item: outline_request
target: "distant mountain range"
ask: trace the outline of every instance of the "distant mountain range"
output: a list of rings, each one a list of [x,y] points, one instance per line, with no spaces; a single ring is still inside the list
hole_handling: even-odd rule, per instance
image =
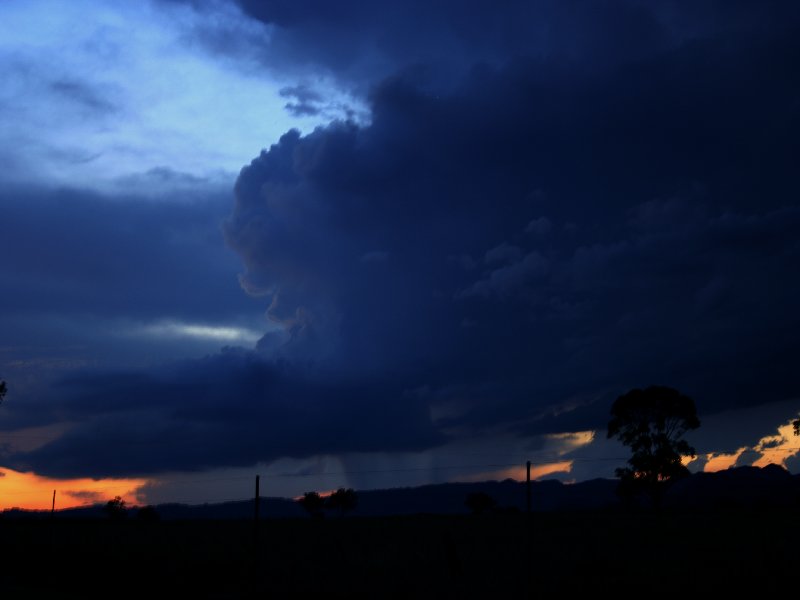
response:
[[[664,508],[715,509],[786,507],[800,506],[800,475],[793,475],[779,466],[771,465],[763,468],[745,466],[712,473],[697,473],[677,482],[671,487],[664,500]],[[509,480],[475,483],[449,483],[406,488],[358,491],[358,508],[349,514],[356,516],[374,516],[428,514],[465,514],[470,512],[464,503],[469,494],[480,492],[492,497],[499,512],[525,511],[526,505],[526,483]],[[616,493],[617,480],[596,479],[573,484],[565,484],[555,480],[536,481],[531,484],[532,510],[537,511],[614,509],[623,506]],[[162,504],[155,507],[160,519],[252,519],[254,512],[253,499],[240,501],[200,505]],[[294,500],[283,498],[261,498],[259,510],[261,518],[307,518],[307,513]],[[57,511],[58,518],[105,518],[103,504]],[[49,511],[28,511],[13,509],[2,512],[3,518],[41,518],[49,515]]]

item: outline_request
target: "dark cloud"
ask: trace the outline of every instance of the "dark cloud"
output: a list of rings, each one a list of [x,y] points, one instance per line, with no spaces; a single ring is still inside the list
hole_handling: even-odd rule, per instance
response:
[[[225,342],[146,334],[145,327],[155,321],[174,320],[198,324],[227,325],[259,323],[261,309],[241,292],[236,276],[240,268],[231,252],[224,245],[219,225],[230,194],[200,192],[201,185],[182,195],[174,193],[167,199],[142,198],[132,194],[106,196],[81,190],[6,187],[0,195],[3,208],[0,252],[0,378],[8,381],[13,392],[0,413],[0,429],[6,432],[31,426],[62,423],[59,397],[67,391],[59,382],[70,374],[113,365],[150,364],[178,356],[195,355],[217,349]],[[76,424],[93,417],[94,408],[75,415]]]
[[[299,73],[320,68],[369,93],[370,123],[338,121],[305,136],[291,130],[241,171],[224,237],[244,262],[243,288],[262,300],[273,325],[253,353],[230,351],[180,365],[120,374],[88,374],[62,382],[63,400],[17,409],[17,422],[65,420],[78,425],[62,437],[30,453],[11,456],[12,464],[50,474],[122,475],[250,464],[283,456],[422,449],[479,434],[526,435],[605,428],[612,399],[632,387],[669,384],[694,397],[702,415],[797,397],[800,320],[797,314],[800,214],[796,170],[800,57],[798,7],[781,2],[627,2],[390,3],[243,2],[245,12],[275,27],[266,47],[277,65]],[[87,231],[85,249],[125,242],[146,235],[155,241],[136,258],[158,265],[154,277],[198,277],[202,262],[172,247],[165,222],[192,218],[173,207],[154,224],[132,207],[113,234]],[[78,306],[83,280],[118,282],[115,261],[78,252],[77,266],[19,239],[13,245],[50,283],[69,272],[64,303]],[[135,305],[145,315],[152,299],[133,277],[120,284],[127,293],[105,299],[107,306]],[[204,315],[221,296],[193,297],[191,285],[175,302]],[[285,90],[299,110],[315,110],[318,99],[308,87]],[[42,235],[62,248],[65,232],[51,225]],[[70,211],[44,203],[69,224]],[[102,204],[90,204],[91,214],[104,215]]]
[[[760,34],[785,31],[797,20],[798,8],[791,3],[774,0],[759,3],[718,0],[667,0],[656,4],[643,0],[612,1],[572,0],[509,0],[501,2],[478,0],[467,3],[454,0],[435,2],[392,0],[378,3],[361,0],[346,0],[341,2],[276,0],[237,0],[244,13],[272,27],[264,48],[265,62],[273,67],[281,65],[290,71],[320,69],[355,85],[372,82],[411,65],[423,65],[432,85],[452,82],[457,74],[479,62],[497,65],[520,55],[569,66],[572,71],[591,71],[655,56],[689,41],[743,32]]]
[[[98,491],[80,490],[77,491],[67,490],[62,492],[64,494],[74,499],[81,501],[86,504],[95,504],[103,502],[108,495]]]
[[[205,187],[213,187],[213,182],[204,177],[199,177],[195,175],[174,170],[168,167],[160,166],[162,167],[155,167],[143,173],[135,173],[120,177],[117,181],[119,185],[126,186],[130,189],[140,190],[152,186],[158,186],[162,191],[165,187],[169,188],[188,189],[194,192]]]
[[[179,177],[166,198],[153,192],[147,197],[128,194],[105,195],[79,190],[5,186],[0,198],[3,207],[0,253],[0,377],[14,383],[14,394],[0,415],[0,428],[34,425],[41,421],[36,412],[46,404],[47,386],[69,373],[89,367],[151,364],[170,359],[215,351],[228,341],[207,337],[188,336],[168,326],[173,323],[209,326],[238,327],[244,331],[263,327],[262,308],[241,292],[236,275],[242,267],[221,239],[220,222],[228,207],[230,192],[218,193],[205,182],[194,185],[172,173],[168,178]],[[139,191],[144,187],[141,180],[128,186]]]
[[[628,10],[643,22],[664,23],[667,12],[649,15],[642,4],[597,4],[604,19],[592,22],[588,8],[570,25],[596,28],[594,40],[617,58],[598,73],[590,68],[596,57],[575,56],[582,69],[557,57],[514,58],[499,66],[475,66],[450,92],[435,91],[406,73],[384,80],[371,94],[372,122],[367,127],[338,122],[305,137],[290,132],[242,171],[236,188],[237,206],[226,230],[229,244],[241,254],[248,270],[243,281],[249,291],[271,297],[270,317],[286,328],[288,340],[278,351],[284,356],[310,358],[354,372],[405,372],[410,390],[429,385],[431,403],[458,401],[464,412],[446,427],[505,426],[525,433],[605,426],[610,401],[629,387],[657,382],[684,387],[705,411],[781,399],[799,393],[791,374],[797,354],[798,319],[793,308],[800,222],[791,158],[796,152],[798,83],[793,75],[800,61],[795,18],[765,35],[761,25],[774,22],[768,6],[748,25],[738,17],[749,9],[706,6],[704,34],[671,34],[669,44],[629,35],[622,40],[629,52],[607,47],[616,10]],[[252,13],[292,31],[311,23],[337,30],[386,14],[368,10],[348,21],[348,6],[334,18],[279,3]],[[390,260],[370,264],[360,259],[378,247]],[[671,14],[673,23],[690,23],[686,14]],[[726,24],[712,23],[715,10],[727,17]],[[593,399],[571,404],[575,394]]]
[[[237,263],[222,242],[220,223],[226,210],[227,194],[197,196],[197,185],[189,192],[184,191],[183,201],[174,195],[167,201],[138,198],[133,194],[111,197],[76,189],[45,190],[41,189],[7,188],[0,196],[3,207],[3,234],[0,238],[0,310],[3,315],[23,318],[27,315],[58,314],[66,317],[79,314],[107,318],[123,316],[134,320],[168,316],[205,320],[231,317],[253,308],[236,285]],[[180,177],[175,173],[162,170],[149,173],[148,178]],[[142,187],[140,182],[130,188]]]
[[[102,116],[106,114],[116,112],[118,107],[107,98],[108,94],[108,90],[103,90],[104,94],[93,86],[83,82],[72,80],[63,79],[52,82],[49,85],[50,90],[76,104],[95,116]]]
[[[600,3],[551,1],[470,2],[402,2],[398,0],[376,3],[354,0],[332,4],[324,2],[267,2],[240,0],[239,4],[247,14],[273,27],[265,52],[272,63],[326,70],[342,80],[357,84],[373,80],[410,65],[425,65],[427,72],[440,81],[450,79],[452,71],[459,71],[479,61],[493,63],[515,55],[525,55],[572,60],[601,62],[621,58],[631,49],[658,48],[663,44],[660,26],[653,14],[635,2]]]
[[[147,373],[84,374],[61,381],[61,388],[38,409],[40,420],[71,420],[79,424],[57,440],[31,452],[9,456],[10,464],[19,469],[32,469],[41,474],[61,477],[79,475],[101,477],[200,469],[224,466],[249,466],[258,461],[288,456],[299,457],[355,451],[394,451],[426,448],[444,439],[433,427],[425,403],[404,391],[401,384],[383,379],[373,382],[319,373],[285,363],[268,363],[252,352],[230,349],[204,359],[162,367]]]
[[[305,85],[300,85],[284,87],[279,92],[282,97],[292,100],[284,106],[292,115],[301,117],[306,116],[315,116],[320,114],[323,109],[322,104],[324,101],[322,94]]]

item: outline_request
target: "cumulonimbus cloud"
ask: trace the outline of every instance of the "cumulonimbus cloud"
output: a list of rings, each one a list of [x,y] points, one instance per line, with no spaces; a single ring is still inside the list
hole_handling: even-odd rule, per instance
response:
[[[273,326],[254,353],[221,355],[162,372],[152,383],[134,388],[158,400],[140,407],[125,394],[113,395],[113,381],[90,378],[80,383],[71,414],[82,424],[66,437],[18,459],[20,464],[67,473],[85,459],[98,474],[245,464],[284,455],[426,448],[440,441],[494,431],[523,435],[597,429],[606,426],[609,400],[633,386],[671,384],[695,398],[702,413],[796,395],[798,265],[800,230],[795,164],[797,73],[800,61],[795,12],[766,2],[749,32],[743,3],[737,3],[724,27],[686,16],[696,10],[681,3],[669,29],[664,14],[632,0],[620,36],[608,38],[617,4],[587,4],[569,26],[581,30],[587,48],[604,48],[606,59],[584,52],[570,53],[567,38],[548,42],[561,51],[543,55],[530,45],[510,49],[490,35],[478,40],[475,59],[446,86],[429,85],[388,49],[383,55],[392,67],[377,80],[355,65],[349,72],[372,85],[369,123],[339,121],[305,136],[290,131],[243,168],[235,186],[235,208],[223,227],[227,243],[243,260],[242,287],[263,303]],[[267,15],[244,3],[253,14],[278,26],[275,39],[288,45],[322,32],[305,50],[326,61],[320,50],[359,20],[329,23],[282,2]],[[117,431],[116,440],[131,442],[117,460],[97,454],[98,431]],[[768,37],[758,25],[780,13],[786,18]],[[477,12],[465,16],[455,35],[464,39]],[[219,382],[194,386],[193,376],[216,373]],[[158,428],[148,430],[149,414],[158,414]],[[100,408],[90,399],[117,397]],[[349,58],[331,57],[327,69]]]

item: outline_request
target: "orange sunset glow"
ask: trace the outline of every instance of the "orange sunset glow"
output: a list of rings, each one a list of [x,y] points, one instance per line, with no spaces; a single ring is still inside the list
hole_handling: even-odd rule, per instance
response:
[[[740,447],[736,452],[728,454],[720,453],[710,453],[706,455],[707,461],[704,466],[703,470],[706,472],[714,472],[724,470],[733,467],[737,461],[747,448],[745,447]]]
[[[456,481],[473,482],[478,482],[490,480],[495,480],[499,481],[507,479],[513,479],[517,481],[525,481],[527,477],[526,466],[515,466],[494,471],[483,472],[467,476],[458,477]],[[572,460],[561,461],[539,465],[531,464],[531,479],[533,480],[557,473],[567,473],[571,472],[573,464]]]
[[[753,447],[742,446],[732,453],[709,453],[704,456],[706,460],[702,471],[709,472],[716,472],[736,466],[738,461],[747,450],[751,450],[760,454],[758,458],[750,464],[757,467],[764,467],[770,464],[775,464],[786,468],[786,460],[798,454],[800,443],[794,433],[791,420],[778,426],[776,434],[762,437]],[[684,457],[684,465],[693,462],[694,458]]]
[[[56,493],[55,509],[63,509],[104,502],[118,495],[129,504],[142,504],[138,491],[147,483],[147,479],[110,479],[94,480],[89,478],[73,479],[53,479],[30,473],[20,472],[0,467],[0,509],[19,508],[34,510],[51,510],[54,489]]]
[[[752,466],[763,467],[769,464],[775,464],[786,467],[786,460],[794,456],[798,453],[798,438],[794,435],[792,422],[790,421],[779,426],[777,434],[763,437],[753,448],[757,452],[761,453],[761,457],[754,461]]]
[[[316,493],[322,498],[327,498],[333,494],[338,488],[332,489],[325,491],[320,491]],[[291,498],[295,501],[302,500],[304,496],[302,493]]]

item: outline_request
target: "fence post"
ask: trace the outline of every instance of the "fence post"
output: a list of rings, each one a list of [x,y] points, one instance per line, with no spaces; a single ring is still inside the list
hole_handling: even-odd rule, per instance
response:
[[[258,555],[259,545],[259,528],[260,506],[260,476],[256,474],[255,485],[254,514],[254,541],[256,556]]]
[[[530,570],[532,561],[531,534],[531,461],[526,461],[526,506],[525,529],[525,543],[526,570]],[[528,572],[526,580],[528,583],[528,591],[530,596],[530,573]]]
[[[531,461],[527,461],[526,466],[526,512],[528,516],[528,520],[530,518],[531,508]]]
[[[257,524],[259,519],[260,505],[260,492],[259,488],[260,480],[260,476],[256,474],[255,485],[255,494],[254,515],[254,519]]]
[[[51,508],[51,516],[49,524],[50,534],[50,545],[52,550],[54,545],[55,535],[54,526],[55,528],[54,519],[54,515],[56,494],[56,490],[54,488],[53,493]]]

